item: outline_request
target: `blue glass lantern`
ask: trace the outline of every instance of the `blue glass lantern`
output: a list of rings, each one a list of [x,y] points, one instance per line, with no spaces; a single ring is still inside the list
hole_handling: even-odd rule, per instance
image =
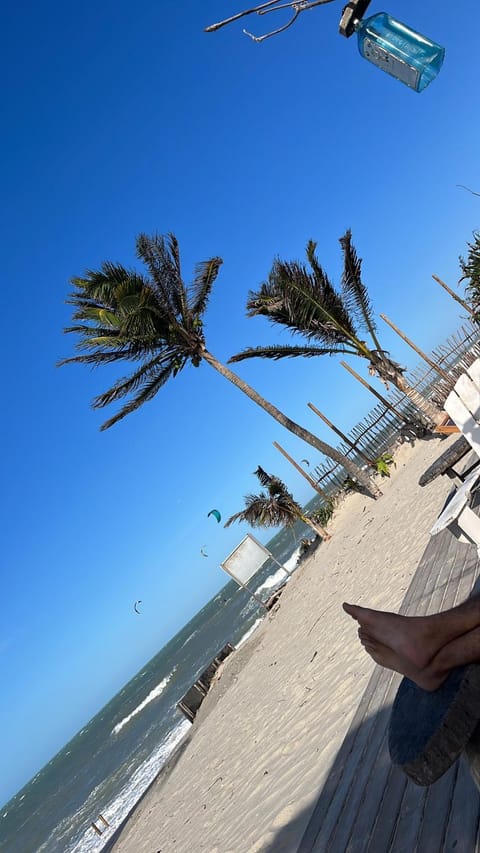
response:
[[[348,37],[356,32],[360,54],[366,59],[417,92],[421,92],[438,74],[444,59],[445,49],[383,11],[362,20],[361,16],[369,4],[370,0],[351,0],[344,10],[340,24],[340,33]]]

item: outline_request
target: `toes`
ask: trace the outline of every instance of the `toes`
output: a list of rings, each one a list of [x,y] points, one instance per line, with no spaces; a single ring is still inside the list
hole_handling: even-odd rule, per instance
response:
[[[352,617],[352,618],[357,619],[356,613],[357,609],[356,606],[350,604],[346,602],[345,601],[342,605],[342,606],[345,612]]]

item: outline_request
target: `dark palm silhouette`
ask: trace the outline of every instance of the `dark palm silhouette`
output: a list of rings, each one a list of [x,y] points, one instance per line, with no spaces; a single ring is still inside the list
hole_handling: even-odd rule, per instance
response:
[[[72,278],[74,290],[66,304],[72,305],[75,324],[64,330],[79,337],[76,347],[80,354],[62,360],[60,364],[83,363],[95,366],[127,360],[139,365],[131,375],[120,379],[109,389],[95,398],[92,405],[96,409],[120,402],[124,403],[120,409],[102,425],[101,429],[107,429],[154,397],[168,380],[177,376],[187,364],[198,367],[203,360],[230,381],[286,428],[322,453],[342,465],[374,495],[379,493],[366,474],[349,459],[286,416],[218,360],[206,348],[203,326],[203,316],[222,261],[218,256],[197,265],[192,283],[188,288],[182,279],[178,241],[173,234],[152,237],[142,234],[136,240],[137,256],[144,262],[146,274],[128,269],[117,263],[104,262],[99,270],[88,270],[83,277]]]
[[[435,424],[441,417],[440,410],[412,389],[403,377],[404,369],[389,356],[378,340],[371,302],[361,276],[361,262],[352,243],[351,233],[349,229],[340,240],[343,254],[343,272],[340,292],[336,290],[318,261],[315,241],[308,241],[306,252],[309,267],[297,261],[284,261],[278,258],[274,262],[267,281],[263,282],[258,291],[250,291],[247,306],[247,316],[265,315],[272,323],[286,327],[294,334],[303,336],[308,341],[304,346],[278,345],[248,348],[230,358],[229,363],[255,357],[275,359],[298,356],[308,357],[337,354],[350,354],[368,360],[370,374],[378,376],[386,385],[390,382],[405,394],[414,399],[415,405]],[[362,338],[366,332],[371,344]]]
[[[250,494],[245,497],[245,509],[231,516],[223,526],[227,527],[235,522],[246,522],[254,528],[263,527],[287,526],[292,527],[297,520],[302,521],[313,529],[315,533],[324,539],[331,539],[330,534],[309,516],[304,511],[294,499],[284,483],[278,478],[269,474],[259,466],[254,473],[261,485],[266,491],[259,494]]]
[[[477,323],[480,322],[480,232],[473,232],[473,242],[467,243],[468,253],[466,258],[461,256],[459,258],[462,275],[459,281],[467,281],[466,290],[466,295],[474,312],[474,318]]]

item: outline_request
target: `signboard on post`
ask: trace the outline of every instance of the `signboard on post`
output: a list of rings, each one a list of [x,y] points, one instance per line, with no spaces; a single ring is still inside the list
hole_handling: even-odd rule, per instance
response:
[[[259,570],[269,558],[271,559],[284,570],[286,574],[291,576],[290,572],[274,558],[270,551],[250,534],[247,534],[240,543],[221,564],[221,568],[235,580],[238,585],[242,587],[263,607],[266,607],[259,597],[248,588],[247,583]]]

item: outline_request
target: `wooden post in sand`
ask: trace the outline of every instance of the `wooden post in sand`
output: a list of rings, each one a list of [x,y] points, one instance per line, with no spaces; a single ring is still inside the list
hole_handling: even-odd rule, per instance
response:
[[[97,834],[101,836],[104,831],[103,827],[102,829],[98,827],[96,821],[101,821],[104,827],[107,828],[110,826],[109,822],[106,820],[102,814],[99,814],[99,815],[96,820],[91,823],[91,826]]]
[[[302,469],[300,465],[274,440],[273,444],[276,449],[283,454],[283,455],[308,482],[317,493],[321,495],[324,499],[328,501],[329,499],[328,495],[304,469]]]
[[[413,350],[436,372],[441,376],[448,381],[450,381],[450,377],[448,373],[441,368],[436,364],[421,350],[397,327],[385,315],[381,313],[380,316]]]
[[[327,417],[316,408],[311,402],[307,403],[308,407],[324,421],[338,436],[360,456],[369,467],[372,467],[373,463],[371,459],[366,456],[347,436],[331,423]]]
[[[432,273],[432,278],[443,288],[444,288],[449,295],[466,310],[470,313],[471,316],[475,316],[475,311],[443,281],[439,277]]]
[[[380,394],[345,362],[341,360],[340,364],[375,396],[379,399],[386,408],[390,410],[400,418],[403,422],[407,423],[408,421],[405,415],[392,404],[384,397]]]

